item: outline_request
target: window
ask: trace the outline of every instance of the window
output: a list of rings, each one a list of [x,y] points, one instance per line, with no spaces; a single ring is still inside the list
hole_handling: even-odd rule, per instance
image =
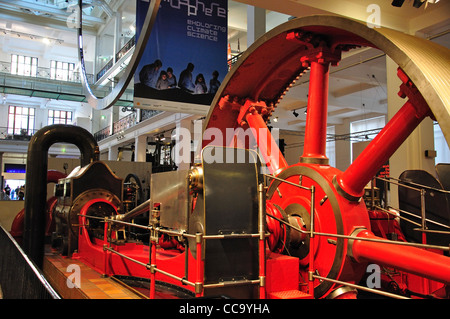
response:
[[[37,76],[38,60],[37,58],[33,57],[29,57],[13,54],[11,56],[11,74],[19,75],[24,76]]]
[[[72,112],[70,111],[50,110],[48,112],[48,125],[57,124],[72,124]]]
[[[17,135],[32,135],[34,131],[35,113],[35,108],[29,108],[17,106],[9,106],[8,119],[8,128],[7,130],[8,134]]]
[[[52,59],[50,67],[50,78],[55,80],[68,81],[74,81],[74,74],[75,64],[66,62],[54,61]]]
[[[371,141],[379,132],[385,125],[385,116],[376,117],[362,120],[355,121],[350,123],[351,144],[350,151],[350,158],[353,162],[353,144],[358,142]]]
[[[434,128],[434,139],[435,149],[437,153],[437,155],[435,159],[435,164],[444,163],[450,163],[450,151],[445,138],[440,127],[436,121],[433,126]]]
[[[329,126],[331,127],[327,127],[327,133],[326,152],[326,156],[328,157],[329,161],[329,165],[333,167],[336,167],[336,163],[335,138],[335,126]]]

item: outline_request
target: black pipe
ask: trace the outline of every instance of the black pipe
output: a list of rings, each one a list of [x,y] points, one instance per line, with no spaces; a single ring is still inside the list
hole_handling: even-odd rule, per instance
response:
[[[52,144],[62,142],[75,144],[81,152],[81,167],[85,166],[93,161],[97,161],[99,156],[99,152],[97,143],[91,133],[81,127],[61,124],[57,124],[44,127],[35,133],[31,139],[28,148],[26,171],[25,217],[24,224],[23,250],[36,265],[41,268],[43,264],[45,237],[47,186],[48,156],[48,150]]]

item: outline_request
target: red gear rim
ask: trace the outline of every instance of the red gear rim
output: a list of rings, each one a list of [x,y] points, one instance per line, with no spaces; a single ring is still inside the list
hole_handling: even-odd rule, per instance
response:
[[[361,221],[358,217],[353,221],[345,218],[342,226],[342,205],[348,209],[348,205],[356,204],[362,195],[363,187],[425,117],[432,116],[438,121],[446,139],[450,141],[450,99],[446,90],[450,84],[448,50],[428,41],[385,28],[372,29],[361,23],[343,17],[327,16],[313,16],[289,21],[263,36],[246,51],[226,77],[213,102],[205,123],[204,132],[212,127],[218,129],[228,139],[220,140],[203,139],[203,146],[212,145],[230,146],[234,143],[226,133],[227,128],[252,128],[267,141],[272,138],[265,124],[272,114],[277,104],[295,80],[306,71],[311,70],[304,152],[299,163],[289,168],[279,150],[263,142],[258,145],[271,173],[282,175],[293,167],[305,166],[307,170],[313,168],[322,176],[320,165],[327,164],[325,153],[328,82],[328,67],[340,61],[340,52],[361,46],[375,47],[383,51],[399,65],[399,76],[403,83],[400,88],[401,96],[409,98],[404,106],[380,133],[360,157],[358,164],[352,165],[344,172],[336,172],[331,182],[329,176],[325,178],[329,184],[322,182],[322,188],[337,196],[341,211],[334,209],[337,233],[350,235]],[[335,256],[340,262],[333,264],[331,278],[335,279],[344,272],[347,247],[341,246]],[[330,285],[319,285],[314,287],[316,297],[325,296],[330,290]],[[400,138],[395,139],[388,135],[401,130]],[[323,178],[315,176],[314,183]],[[370,229],[366,222],[362,221],[363,226]],[[382,154],[373,160],[375,153]],[[278,199],[271,204],[279,203]]]

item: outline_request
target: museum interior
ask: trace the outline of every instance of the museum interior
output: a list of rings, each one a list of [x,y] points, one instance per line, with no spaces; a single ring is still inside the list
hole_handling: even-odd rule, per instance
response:
[[[204,298],[273,299],[366,299],[385,298],[450,299],[450,2],[446,0],[279,0],[200,0],[196,1],[142,0],[1,0],[0,7],[0,157],[1,179],[0,224],[2,228],[0,262],[0,296],[6,299],[168,299]],[[146,59],[153,67],[160,58],[158,85],[164,85],[168,72],[181,79],[187,63],[165,63],[190,55],[196,60],[192,77],[204,75],[205,92],[183,90],[179,81],[176,89],[148,88],[139,72]],[[218,67],[219,81],[213,92],[214,74],[206,62]],[[179,20],[191,46],[179,38]]]

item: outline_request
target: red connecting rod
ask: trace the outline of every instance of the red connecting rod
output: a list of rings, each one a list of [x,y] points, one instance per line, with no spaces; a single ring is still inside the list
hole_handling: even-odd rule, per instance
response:
[[[351,256],[358,262],[371,262],[396,268],[407,272],[425,277],[429,279],[438,281],[450,285],[450,258],[436,253],[410,246],[382,243],[373,241],[359,240],[355,239],[351,245]],[[374,235],[366,229],[356,234],[356,238],[363,238],[383,240],[383,239]]]
[[[399,96],[403,97],[407,96],[409,99],[369,145],[364,150],[353,163],[349,166],[347,170],[336,177],[337,184],[346,194],[358,200],[363,194],[364,188],[382,166],[421,122],[427,116],[431,116],[432,114],[426,102],[417,89],[407,77],[400,68],[398,74],[403,83],[400,88]]]
[[[310,67],[310,81],[308,95],[307,115],[305,133],[303,154],[300,158],[300,162],[307,163],[328,164],[328,159],[325,153],[326,147],[328,100],[329,76],[329,69],[330,65],[336,65],[340,59],[341,52],[338,50],[331,51],[324,43],[307,55],[301,58],[302,66],[306,68]]]
[[[246,120],[253,133],[256,140],[261,153],[265,157],[264,159],[271,173],[277,173],[281,169],[286,168],[288,165],[278,146],[272,136],[263,119],[261,115],[257,113],[253,114],[249,112],[246,116]]]
[[[237,121],[242,128],[249,128],[258,146],[260,153],[263,157],[269,171],[273,174],[277,174],[282,169],[286,168],[288,165],[276,142],[266,124],[261,114],[262,113],[267,112],[265,102],[255,102],[248,99],[240,108],[240,112],[238,116]]]
[[[310,80],[308,99],[307,114],[303,155],[301,156],[300,161],[303,162],[313,159],[326,164],[328,163],[328,159],[325,154],[326,146],[327,119],[328,99],[329,62],[319,61],[311,61]]]

